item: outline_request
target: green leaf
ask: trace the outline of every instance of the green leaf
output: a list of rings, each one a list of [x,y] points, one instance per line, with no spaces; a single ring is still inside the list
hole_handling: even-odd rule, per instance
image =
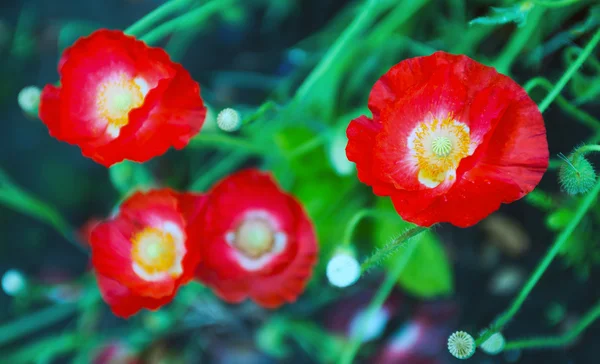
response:
[[[112,184],[120,193],[124,195],[135,189],[152,187],[154,183],[153,178],[151,174],[144,165],[137,163],[128,161],[124,161],[110,167],[109,171]]]
[[[533,7],[531,3],[526,2],[522,4],[509,7],[491,7],[491,12],[488,16],[475,18],[469,22],[469,25],[479,24],[486,25],[499,25],[513,22],[520,27],[524,26],[526,22],[528,14]]]
[[[425,298],[429,298],[448,295],[453,292],[453,275],[451,265],[441,243],[435,234],[429,230],[415,237],[411,243],[416,245],[411,258],[401,275],[398,284],[406,291],[414,295]],[[388,241],[407,229],[416,226],[399,219],[378,219],[375,226],[376,232],[376,244],[380,247],[384,246]],[[377,205],[378,210],[387,213],[395,212],[389,199],[380,199]],[[395,264],[401,259],[404,252],[402,250],[384,263],[388,267]]]

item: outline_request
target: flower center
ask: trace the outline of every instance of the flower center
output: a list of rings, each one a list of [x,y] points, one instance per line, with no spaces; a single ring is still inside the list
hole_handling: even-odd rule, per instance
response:
[[[175,238],[169,233],[153,227],[147,227],[133,236],[132,243],[132,257],[135,264],[149,275],[160,273],[164,273],[172,269],[176,262],[177,256]]]
[[[427,187],[432,188],[436,187],[442,182],[447,180],[452,181],[456,175],[456,170],[461,160],[470,154],[470,132],[469,128],[466,124],[456,121],[450,115],[441,120],[436,118],[431,121],[423,122],[419,123],[411,133],[408,140],[408,145],[411,151],[411,155],[415,158],[417,167],[419,171],[418,176],[419,182]]]
[[[444,136],[437,136],[432,142],[432,150],[436,156],[441,157],[445,157],[449,155],[452,150],[452,143],[448,137]]]
[[[275,240],[274,233],[269,222],[261,218],[250,218],[241,223],[235,233],[235,237],[233,243],[236,248],[249,258],[256,259],[268,252],[272,250]]]
[[[99,85],[96,100],[99,113],[101,117],[108,121],[108,125],[107,132],[114,137],[118,137],[120,129],[128,123],[128,119],[129,111],[142,105],[148,86],[146,82],[140,78],[132,78],[124,73],[118,73]]]

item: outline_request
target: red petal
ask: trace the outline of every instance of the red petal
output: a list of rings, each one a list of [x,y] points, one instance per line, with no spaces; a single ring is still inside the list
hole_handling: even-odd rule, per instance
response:
[[[199,87],[181,65],[173,63],[163,49],[149,47],[143,42],[121,32],[102,29],[85,38],[81,38],[65,51],[58,66],[61,77],[61,88],[47,88],[43,99],[55,101],[42,101],[41,118],[48,126],[51,134],[58,139],[80,146],[83,154],[108,167],[125,159],[143,162],[166,152],[169,147],[183,148],[202,126],[206,111],[199,93]],[[123,73],[132,78],[142,78],[148,85],[149,90],[141,107],[130,111],[128,124],[121,128],[118,138],[107,133],[108,122],[98,114],[96,98],[98,85],[114,73]]]
[[[498,208],[501,203],[508,203],[520,198],[535,188],[547,168],[548,152],[544,123],[537,107],[521,87],[509,78],[465,56],[454,56],[440,51],[428,57],[419,57],[401,62],[385,74],[373,88],[368,105],[374,116],[373,121],[363,117],[352,121],[348,128],[348,158],[356,163],[360,181],[372,186],[376,194],[391,196],[397,211],[407,221],[426,226],[439,222],[449,222],[458,226],[471,226]],[[418,170],[411,163],[406,143],[408,134],[418,122],[426,119],[428,110],[432,113],[452,112],[455,118],[469,126],[471,139],[476,147],[472,155],[462,159],[456,173],[456,180],[430,189],[424,188],[415,177]]]
[[[166,296],[158,299],[140,296],[136,295],[130,290],[116,281],[100,274],[96,274],[97,279],[101,294],[104,300],[110,307],[112,312],[117,316],[127,318],[135,314],[144,308],[151,310],[156,310],[168,303],[173,299],[174,295]]]
[[[293,302],[303,290],[311,274],[317,255],[317,244],[314,230],[306,213],[296,199],[280,190],[278,186],[269,175],[256,170],[245,170],[225,178],[212,189],[206,202],[207,207],[198,219],[203,225],[202,233],[205,240],[202,253],[203,259],[197,271],[197,277],[215,290],[218,295],[228,302],[239,302],[248,297],[264,307],[273,308],[287,302]],[[225,240],[225,235],[236,227],[246,212],[252,210],[260,210],[273,217],[280,231],[286,234],[287,242],[284,251],[273,257],[271,261],[260,269],[253,271],[246,270],[236,259],[233,248]]]

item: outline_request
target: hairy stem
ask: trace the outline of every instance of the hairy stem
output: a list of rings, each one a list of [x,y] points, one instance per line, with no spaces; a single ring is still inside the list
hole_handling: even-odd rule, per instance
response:
[[[363,340],[363,336],[365,332],[365,328],[373,317],[373,316],[383,305],[393,289],[400,276],[410,259],[417,244],[413,243],[408,246],[406,251],[402,258],[388,273],[384,281],[367,307],[364,315],[359,323],[359,330],[357,330],[346,347],[338,362],[340,364],[351,364],[359,350]],[[419,228],[421,229],[426,230],[426,228]]]

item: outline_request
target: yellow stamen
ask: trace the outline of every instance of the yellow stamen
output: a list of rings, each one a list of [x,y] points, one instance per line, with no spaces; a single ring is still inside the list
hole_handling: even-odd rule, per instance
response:
[[[148,274],[153,274],[167,272],[173,267],[176,262],[176,246],[174,237],[170,234],[156,228],[151,227],[147,227],[133,236],[132,241],[132,258],[135,263]]]
[[[470,131],[467,125],[454,120],[451,115],[441,120],[436,118],[431,121],[419,123],[409,137],[408,145],[416,159],[419,181],[426,186],[432,188],[436,187],[445,180],[453,180],[456,169],[463,158],[469,155],[470,141]]]
[[[130,111],[142,105],[144,100],[144,91],[141,86],[144,84],[124,73],[120,73],[111,77],[106,81],[101,84],[98,88],[96,100],[99,115],[109,123],[108,129],[109,133],[118,135],[119,129],[127,124],[129,120],[128,117]]]

